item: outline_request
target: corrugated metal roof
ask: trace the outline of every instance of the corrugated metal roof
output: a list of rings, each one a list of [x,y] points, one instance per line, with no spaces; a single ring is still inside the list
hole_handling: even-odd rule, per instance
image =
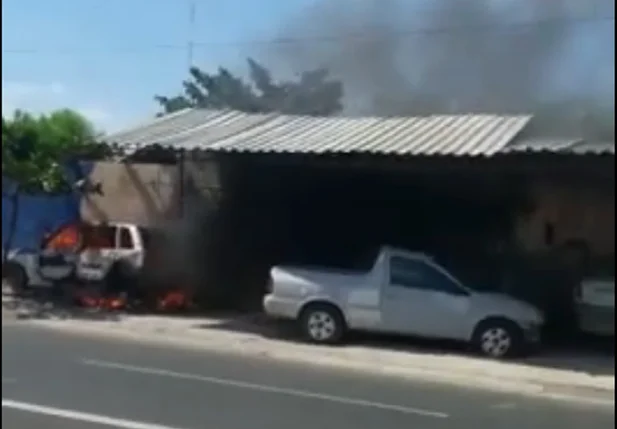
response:
[[[197,109],[188,109],[156,120],[151,123],[135,129],[109,136],[108,141],[135,150],[148,146],[155,145],[177,149],[193,150],[197,149],[218,152],[283,153],[359,153],[413,155],[479,155],[488,156],[499,153],[520,133],[530,120],[531,116],[473,115],[435,115],[423,117],[363,118],[329,117],[325,118],[274,114],[250,114],[233,111],[217,111]]]
[[[197,133],[202,133],[205,128],[212,129],[232,125],[225,119],[228,113],[203,109],[186,109],[154,119],[149,122],[125,131],[113,134],[107,137],[108,141],[128,147],[143,147],[155,144],[166,144],[191,135]],[[265,115],[250,115],[252,120],[257,121],[265,119]],[[248,125],[252,121],[247,119],[241,125]],[[233,132],[237,131],[230,127],[229,132]]]
[[[615,155],[615,141],[611,142],[581,142],[574,147],[569,150],[572,152],[578,154],[594,154]]]
[[[602,155],[602,154],[611,155],[615,155],[615,142],[609,142],[587,141],[583,139],[535,138],[537,139],[527,139],[521,140],[510,145],[503,149],[501,153],[549,153],[570,154],[583,155],[587,154]]]

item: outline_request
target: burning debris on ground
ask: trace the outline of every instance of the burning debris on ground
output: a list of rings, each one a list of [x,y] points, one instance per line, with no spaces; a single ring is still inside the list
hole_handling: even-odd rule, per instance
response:
[[[117,311],[121,310],[126,311],[137,310],[143,312],[148,312],[152,311],[161,312],[174,312],[185,311],[193,308],[191,293],[181,288],[174,288],[158,291],[150,297],[142,298],[136,297],[125,291],[108,294],[96,288],[90,288],[88,289],[77,289],[74,295],[74,302],[78,305],[85,308],[95,308],[110,311]]]
[[[77,291],[74,296],[74,300],[77,305],[86,308],[94,308],[111,311],[123,310],[128,309],[129,303],[125,294],[123,294],[112,296],[104,296],[99,293],[91,291]]]
[[[104,288],[90,285],[84,286],[74,286],[62,288],[61,293],[49,291],[16,295],[3,294],[3,312],[13,312],[18,319],[81,318],[103,317],[105,320],[118,314],[135,312],[144,313],[180,313],[189,311],[195,308],[192,294],[184,288],[171,288],[163,290],[158,290],[150,297],[146,299],[140,299],[124,291],[112,293],[106,293]]]
[[[193,307],[192,300],[190,295],[187,291],[180,289],[172,289],[161,295],[157,300],[157,304],[156,309],[160,311],[179,311],[191,309]]]

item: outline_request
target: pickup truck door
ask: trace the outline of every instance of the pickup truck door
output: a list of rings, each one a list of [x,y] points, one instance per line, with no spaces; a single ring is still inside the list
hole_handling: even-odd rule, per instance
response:
[[[36,268],[27,269],[29,279],[36,284],[48,281],[59,281],[68,279],[74,273],[80,241],[80,235],[79,226],[75,224],[70,224],[61,227],[45,237],[42,241],[39,253],[37,257]]]
[[[85,226],[82,231],[84,238],[84,249],[79,253],[77,265],[77,275],[79,279],[90,281],[98,281],[103,280],[115,260],[116,230],[116,226],[102,225]]]
[[[382,292],[382,318],[385,330],[406,334],[438,338],[463,339],[466,331],[466,319],[470,303],[468,293],[462,289],[446,274],[436,267],[426,261],[398,256],[392,256],[389,261],[388,280]]]
[[[116,243],[116,253],[115,258],[126,262],[133,268],[140,268],[143,263],[143,258],[144,252],[140,233],[137,227],[121,226],[117,228]]]

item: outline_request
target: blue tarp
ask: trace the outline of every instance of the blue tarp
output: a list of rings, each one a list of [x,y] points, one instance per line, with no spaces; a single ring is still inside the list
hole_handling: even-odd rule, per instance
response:
[[[80,195],[76,192],[62,195],[19,195],[19,207],[17,224],[12,243],[12,249],[32,250],[38,249],[44,233],[52,231],[65,224],[77,221],[79,216]],[[4,248],[7,240],[13,208],[9,197],[2,197],[2,247]],[[69,174],[73,177],[85,175],[91,170],[92,163],[80,163],[79,167],[81,171],[71,168]],[[10,191],[10,182],[3,177],[3,190]]]
[[[20,195],[17,223],[12,242],[12,248],[18,248],[24,250],[38,249],[44,233],[50,232],[64,224],[79,220],[79,197],[74,194],[56,196],[38,195]],[[8,198],[3,198],[2,205],[2,245],[4,248],[8,236],[13,207]]]

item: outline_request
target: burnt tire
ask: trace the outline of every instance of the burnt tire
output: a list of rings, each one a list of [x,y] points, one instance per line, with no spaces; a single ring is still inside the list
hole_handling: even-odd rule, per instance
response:
[[[22,295],[25,291],[28,281],[26,273],[22,266],[13,262],[9,262],[2,267],[2,290],[3,296],[5,293],[17,296]]]
[[[111,266],[104,279],[105,287],[106,292],[112,294],[127,292],[133,285],[133,275],[130,265],[123,261],[117,261]]]
[[[479,323],[474,332],[472,340],[472,345],[477,352],[486,357],[494,359],[506,359],[521,356],[524,352],[525,345],[524,334],[520,326],[511,320],[500,318],[491,318]]]
[[[298,319],[300,331],[304,339],[309,342],[317,344],[336,344],[341,342],[347,329],[344,317],[339,309],[335,305],[324,303],[308,304],[302,311]]]

